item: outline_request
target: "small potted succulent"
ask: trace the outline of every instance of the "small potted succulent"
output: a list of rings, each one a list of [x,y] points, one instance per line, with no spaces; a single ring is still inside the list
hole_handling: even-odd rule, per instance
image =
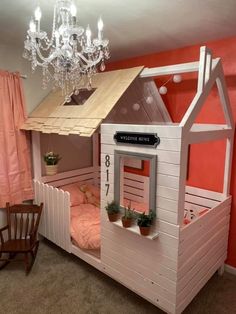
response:
[[[58,162],[60,161],[61,157],[57,154],[53,152],[47,152],[44,154],[44,158],[46,173],[46,175],[55,175],[58,171]]]
[[[138,216],[137,223],[139,227],[140,231],[140,234],[146,236],[150,234],[151,226],[155,217],[155,214],[151,209],[148,214],[144,214],[146,213],[144,212]]]
[[[134,215],[134,211],[131,209],[130,204],[129,206],[124,208],[124,214],[121,219],[122,220],[122,224],[124,228],[128,228],[131,227],[133,221]]]
[[[118,220],[120,212],[120,208],[119,204],[115,201],[113,199],[113,201],[109,203],[109,201],[105,208],[107,212],[109,221],[114,222]]]

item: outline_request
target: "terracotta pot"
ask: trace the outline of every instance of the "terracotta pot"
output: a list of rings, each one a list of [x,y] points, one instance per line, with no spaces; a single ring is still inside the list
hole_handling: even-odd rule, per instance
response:
[[[132,219],[128,218],[123,218],[122,216],[122,224],[124,228],[128,228],[131,227],[132,223]]]
[[[58,170],[58,165],[45,165],[46,175],[48,176],[57,174]]]
[[[140,227],[139,225],[140,233],[140,234],[144,236],[148,236],[150,233],[151,227]]]
[[[118,213],[110,214],[108,212],[108,218],[110,222],[114,222],[118,220],[119,216],[119,214]]]

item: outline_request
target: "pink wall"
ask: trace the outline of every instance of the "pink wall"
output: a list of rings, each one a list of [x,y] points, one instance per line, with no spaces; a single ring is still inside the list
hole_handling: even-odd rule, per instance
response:
[[[174,64],[195,61],[199,59],[199,50],[200,46],[205,45],[212,50],[213,57],[221,57],[230,99],[234,117],[236,121],[236,37],[216,41],[205,43],[180,49],[159,53],[137,57],[108,64],[107,68],[110,70],[115,69],[132,67],[142,65],[149,67],[163,66]],[[206,143],[198,145],[192,145],[190,153],[190,170],[188,180],[189,184],[208,188],[217,191],[221,191],[223,175],[222,165],[224,160],[225,148],[225,141],[210,143]],[[168,93],[163,97],[173,121],[179,122],[188,107],[196,92],[196,74],[184,74],[182,83],[176,84],[171,82],[167,84]],[[234,151],[231,184],[231,193],[233,197],[231,216],[228,255],[227,263],[236,268],[236,173],[236,145],[234,145]],[[200,114],[197,120],[199,122],[220,123],[224,122],[216,88],[214,88],[208,98],[206,105]],[[168,77],[156,80],[157,85],[160,86]],[[206,170],[208,175],[206,176]]]

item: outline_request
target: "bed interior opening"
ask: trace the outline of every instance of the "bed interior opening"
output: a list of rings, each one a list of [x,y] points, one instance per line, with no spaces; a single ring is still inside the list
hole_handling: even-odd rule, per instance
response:
[[[224,175],[224,169],[226,145],[226,139],[220,140],[194,144],[189,145],[188,153],[187,176],[185,189],[184,218],[183,225],[187,225],[195,219],[199,218],[220,203],[224,198],[222,191],[223,191]],[[207,162],[209,153],[211,156],[211,161]]]
[[[44,183],[49,186],[49,191],[45,193],[50,193],[50,187],[54,188],[54,195],[50,198],[55,198],[58,190],[64,202],[64,210],[68,211],[69,221],[69,226],[67,232],[70,234],[71,244],[81,250],[97,258],[100,258],[100,176],[99,157],[100,145],[97,133],[93,138],[87,137],[81,137],[77,135],[62,136],[55,134],[41,134],[40,140],[42,153],[44,154],[49,151],[57,151],[61,158],[59,165],[59,171],[56,175],[50,176],[45,176],[44,166],[42,163],[42,176]],[[68,208],[66,208],[66,192],[69,194]]]

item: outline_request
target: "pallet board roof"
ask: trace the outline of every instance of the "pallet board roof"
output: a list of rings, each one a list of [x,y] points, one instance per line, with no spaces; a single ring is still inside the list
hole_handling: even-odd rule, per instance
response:
[[[93,79],[93,87],[95,90],[93,94],[86,100],[85,104],[81,105],[64,106],[65,101],[63,96],[59,90],[50,93],[34,111],[30,115],[22,127],[25,130],[29,130],[40,131],[44,133],[57,133],[62,135],[75,134],[83,136],[91,136],[94,132],[108,115],[120,98],[130,85],[140,73],[143,68],[142,66],[133,68],[102,73],[97,74]],[[81,85],[81,89],[86,87]]]

